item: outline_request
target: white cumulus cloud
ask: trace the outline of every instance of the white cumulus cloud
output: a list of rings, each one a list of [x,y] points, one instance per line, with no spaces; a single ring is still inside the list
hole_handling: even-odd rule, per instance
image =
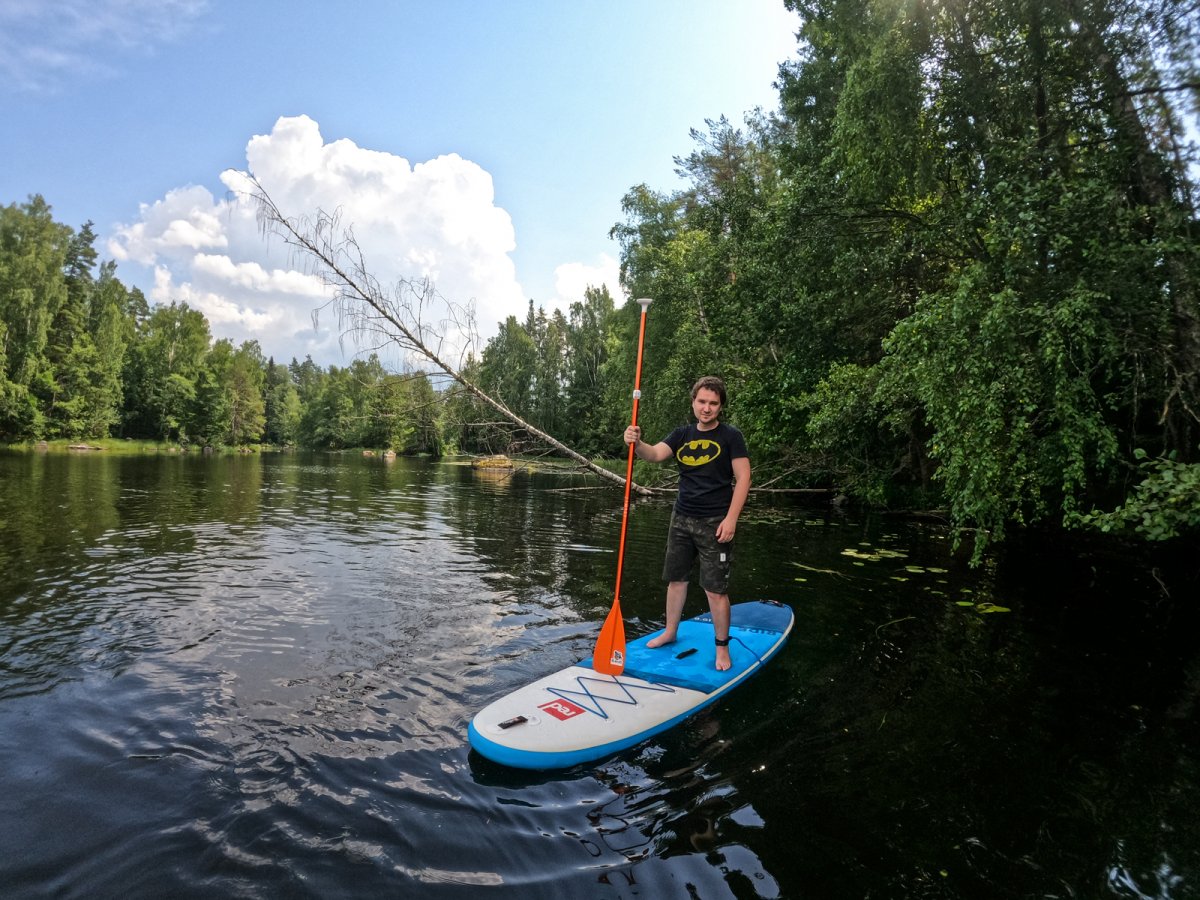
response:
[[[336,315],[317,312],[327,304],[328,291],[277,238],[263,238],[252,204],[244,196],[247,173],[257,181],[287,217],[338,211],[342,224],[351,227],[371,273],[385,288],[402,279],[431,279],[440,295],[459,305],[473,304],[480,329],[485,335],[510,314],[522,315],[527,304],[510,255],[517,245],[510,215],[496,204],[491,174],[453,153],[413,165],[399,155],[362,148],[346,138],[326,143],[316,122],[306,116],[279,118],[269,134],[253,136],[246,145],[246,172],[226,171],[220,178],[229,192],[219,199],[203,186],[181,187],[140,208],[138,221],[119,226],[107,246],[115,259],[155,269],[152,301],[184,301],[206,315],[217,337],[258,340],[264,353],[281,361],[310,354],[320,365],[345,364]],[[596,283],[596,277],[571,270],[559,277]],[[570,299],[582,297],[581,287]]]

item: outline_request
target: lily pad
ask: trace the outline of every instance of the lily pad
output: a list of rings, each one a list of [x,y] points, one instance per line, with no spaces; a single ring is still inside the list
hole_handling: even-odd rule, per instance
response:
[[[990,602],[982,602],[976,605],[977,612],[986,613],[1004,613],[1011,612],[1011,609],[1007,607],[997,605]]]

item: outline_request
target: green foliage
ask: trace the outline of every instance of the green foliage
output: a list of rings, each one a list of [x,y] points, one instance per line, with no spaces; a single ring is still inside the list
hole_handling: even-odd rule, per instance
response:
[[[259,442],[264,434],[266,422],[266,407],[264,394],[265,380],[264,360],[256,340],[244,343],[233,356],[226,378],[224,388],[229,399],[229,417],[227,423],[222,423],[222,441],[231,445],[245,445]]]
[[[332,366],[313,386],[302,415],[299,428],[301,445],[323,449],[339,449],[355,445],[353,400],[351,396],[351,384],[347,370]]]
[[[179,418],[179,438],[183,443],[192,440],[208,445],[226,443],[229,439],[229,426],[233,413],[231,392],[227,389],[234,352],[232,344],[227,338],[215,342],[202,357],[194,378],[187,380],[194,385],[194,394],[189,410]]]
[[[202,404],[223,402],[215,371],[222,368],[232,349],[227,346],[214,347],[215,357],[208,361],[211,341],[208,322],[200,312],[180,303],[156,306],[146,320],[139,324],[124,367],[126,432],[134,436],[155,437],[165,440],[216,439],[217,423],[221,418],[221,411],[195,406],[198,395]]]
[[[87,401],[81,436],[92,438],[103,438],[120,422],[124,393],[122,371],[127,349],[135,334],[136,324],[132,312],[136,307],[136,299],[115,276],[115,264],[110,262],[101,265],[99,278],[91,295],[87,329],[96,355],[88,373]]]
[[[484,424],[490,417],[479,400],[462,387],[457,386],[446,393],[442,405],[442,424],[439,431],[445,452],[492,454],[503,449],[489,445],[488,441],[493,436],[492,429]],[[480,362],[471,354],[460,372],[468,382],[477,385],[480,380]]]
[[[187,436],[186,426],[191,419],[196,397],[196,387],[193,381],[177,373],[170,373],[161,385],[157,385],[154,397],[160,433],[163,439],[170,441],[186,440]]]
[[[831,368],[827,376],[800,402],[811,412],[806,421],[812,449],[825,455],[843,491],[875,505],[885,505],[890,482],[876,460],[881,455],[886,456],[890,449],[884,438],[878,392],[879,373],[877,369],[853,365],[839,365]]]
[[[1167,73],[1192,81],[1199,25],[1177,1],[1092,7],[1042,7],[1008,1],[955,8],[864,0],[791,0],[802,19],[799,59],[781,70],[781,110],[777,116],[750,118],[745,133],[715,122],[680,168],[690,187],[668,196],[638,186],[625,197],[626,222],[616,227],[624,274],[634,293],[654,296],[663,337],[655,342],[652,370],[666,391],[679,391],[684,372],[715,366],[729,380],[762,474],[765,462],[880,504],[905,485],[947,502],[955,526],[975,535],[975,559],[1010,527],[1038,523],[1079,524],[1078,511],[1110,492],[1131,447],[1144,442],[1187,461],[1200,423],[1200,316],[1195,185],[1188,181],[1174,92],[1157,93]]]
[[[0,316],[8,325],[5,348],[7,376],[13,383],[28,386],[44,363],[44,352],[49,336],[50,325],[67,299],[67,283],[63,275],[72,230],[53,221],[50,208],[40,196],[34,196],[25,204],[0,208]]]
[[[1045,520],[1057,508],[1068,512],[1087,485],[1092,472],[1112,462],[1118,441],[1089,375],[1096,370],[1098,350],[1089,341],[1097,332],[1091,293],[1082,287],[1061,297],[1043,296],[1034,304],[1007,286],[991,291],[987,274],[972,266],[944,293],[923,298],[915,314],[899,324],[885,345],[892,354],[881,367],[893,393],[916,397],[932,430],[927,449],[940,466],[935,477],[945,485],[954,520],[984,529],[993,540],[1002,538],[1007,525]]]
[[[613,300],[606,287],[585,289],[583,300],[571,303],[566,330],[566,370],[563,403],[563,440],[583,454],[594,455],[606,452],[611,446],[620,426],[620,419],[614,416],[615,411],[604,402],[606,367],[614,340],[615,312]]]
[[[405,398],[404,416],[409,424],[406,430],[406,441],[396,446],[398,452],[410,454],[426,454],[436,457],[442,456],[447,448],[443,434],[442,400],[428,377],[422,374],[417,374],[404,380]]]
[[[480,388],[501,402],[517,415],[528,418],[532,410],[534,387],[538,362],[535,336],[512,315],[500,325],[498,334],[490,340],[483,354],[480,370]]]
[[[0,441],[9,442],[39,433],[41,417],[36,405],[26,386],[9,380],[7,373],[5,348],[8,343],[8,325],[0,320]]]
[[[40,196],[33,196],[25,205],[14,204],[0,209],[0,320],[5,323],[3,355],[5,364],[0,383],[0,438],[10,440],[43,436],[45,397],[54,395],[54,384],[46,354],[52,323],[67,300],[67,284],[63,273],[71,240],[71,229],[53,221],[50,208]]]
[[[302,408],[298,387],[292,381],[288,366],[281,364],[276,364],[272,357],[266,365],[264,387],[264,442],[278,446],[290,446],[296,442]]]
[[[612,446],[616,427],[604,403],[609,358],[616,325],[612,298],[605,289],[587,288],[583,301],[571,304],[569,321],[558,309],[549,315],[531,302],[524,324],[510,315],[484,349],[479,366],[478,386],[522,419],[584,453],[594,453]],[[465,438],[464,447],[491,452],[521,452],[526,436],[513,433],[509,423],[491,422]],[[478,423],[491,420],[486,411],[469,403],[461,411]]]
[[[434,389],[426,375],[419,373],[397,375],[387,372],[375,354],[365,359],[354,360],[348,368],[332,367],[323,372],[309,361],[274,367],[276,374],[263,385],[268,397],[276,397],[274,412],[268,403],[268,434],[273,427],[281,437],[287,438],[287,428],[295,429],[291,439],[303,446],[323,449],[372,448],[407,454],[442,455],[446,444],[443,434],[443,398]],[[273,426],[271,416],[286,416]],[[290,373],[291,381],[281,381],[284,373]],[[294,415],[290,425],[285,418]]]
[[[1148,459],[1145,451],[1139,448],[1133,455],[1140,461],[1139,469],[1143,477],[1134,488],[1132,496],[1114,510],[1106,512],[1096,510],[1077,516],[1079,524],[1107,533],[1133,532],[1155,542],[1200,533],[1200,463],[1185,464],[1169,458]]]

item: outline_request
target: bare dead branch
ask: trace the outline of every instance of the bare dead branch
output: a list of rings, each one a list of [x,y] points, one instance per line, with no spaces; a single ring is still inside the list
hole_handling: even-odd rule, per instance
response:
[[[319,210],[310,217],[294,218],[286,216],[255,177],[246,174],[246,196],[254,203],[260,228],[265,235],[274,235],[283,240],[308,272],[321,278],[334,292],[329,304],[336,309],[343,334],[351,334],[360,345],[369,342],[372,347],[396,346],[410,356],[426,360],[435,370],[433,374],[447,377],[510,422],[605,480],[624,486],[625,478],[601,467],[527,421],[473,383],[460,370],[476,338],[473,309],[451,302],[437,293],[430,279],[402,279],[388,292],[372,274],[351,227],[342,225],[339,210],[332,213]],[[643,497],[651,492],[635,483],[630,488]],[[444,316],[431,322],[434,310],[440,310]],[[457,363],[448,358],[457,352]]]

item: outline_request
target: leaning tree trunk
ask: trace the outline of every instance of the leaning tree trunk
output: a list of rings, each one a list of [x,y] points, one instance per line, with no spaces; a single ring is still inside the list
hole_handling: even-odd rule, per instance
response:
[[[390,295],[367,270],[365,258],[350,229],[341,227],[338,215],[318,210],[313,219],[292,219],[285,216],[259,182],[247,174],[250,199],[256,204],[259,221],[265,232],[275,234],[304,257],[310,269],[334,289],[334,300],[343,323],[359,335],[369,335],[381,343],[391,343],[422,357],[480,401],[498,412],[501,416],[605,480],[624,487],[626,479],[602,467],[514,413],[502,401],[488,394],[443,357],[447,335],[424,320],[423,313],[439,299],[429,279],[401,280]],[[447,304],[450,322],[468,332],[471,328],[470,313]],[[644,497],[652,491],[634,482],[630,489]]]

